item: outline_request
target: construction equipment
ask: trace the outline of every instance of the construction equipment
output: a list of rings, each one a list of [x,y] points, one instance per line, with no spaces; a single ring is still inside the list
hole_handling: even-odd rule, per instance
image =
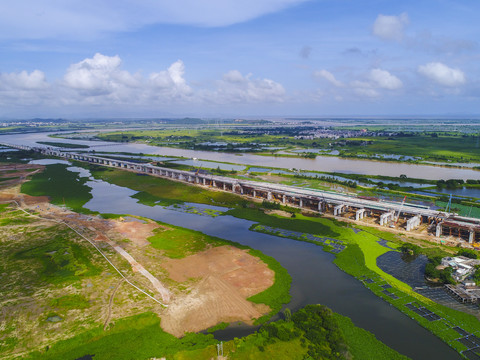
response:
[[[450,208],[451,208],[452,194],[450,194],[450,196],[449,200],[445,209],[445,212],[449,212]]]
[[[396,217],[395,218],[394,225],[395,227],[397,223],[404,205],[406,200],[407,196],[405,196],[401,204],[401,206]]]

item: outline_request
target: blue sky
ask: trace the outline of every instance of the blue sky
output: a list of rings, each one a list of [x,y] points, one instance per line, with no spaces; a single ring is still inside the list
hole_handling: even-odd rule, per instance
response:
[[[192,116],[212,117],[275,116],[417,115],[480,114],[480,28],[478,21],[480,2],[474,1],[426,0],[422,1],[352,0],[192,0],[162,1],[142,0],[92,1],[18,0],[0,3],[0,117],[119,117]]]

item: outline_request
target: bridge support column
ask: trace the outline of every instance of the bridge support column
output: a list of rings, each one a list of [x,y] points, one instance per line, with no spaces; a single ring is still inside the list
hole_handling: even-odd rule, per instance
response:
[[[341,204],[334,207],[334,216],[337,216],[342,214],[342,209],[343,211],[344,204]]]
[[[380,215],[380,226],[387,225],[387,224],[391,216],[393,219],[393,214],[392,212],[388,212]]]
[[[365,211],[365,209],[360,209],[356,211],[355,218],[356,216],[356,221],[361,220],[359,219],[363,219]]]
[[[226,191],[226,183],[223,183],[223,190]]]
[[[442,223],[438,223],[436,226],[436,237],[440,237],[442,234]]]
[[[472,244],[474,240],[475,236],[475,232],[472,228],[472,230],[470,230],[469,235],[469,243]]]
[[[204,187],[206,184],[206,180],[207,179],[203,178],[203,183]]]
[[[410,231],[419,226],[420,224],[420,217],[417,215],[407,220],[406,227],[406,231]]]
[[[215,187],[216,187],[216,181],[214,180],[212,180],[212,186]]]
[[[302,209],[303,205],[303,201],[300,197],[299,202],[299,207],[301,207]]]
[[[282,203],[285,204],[286,202],[286,195],[283,195],[282,198]]]
[[[269,202],[272,198],[272,194],[273,193],[269,192],[267,194],[267,200],[269,200]]]
[[[256,190],[253,190],[253,197],[256,198]]]

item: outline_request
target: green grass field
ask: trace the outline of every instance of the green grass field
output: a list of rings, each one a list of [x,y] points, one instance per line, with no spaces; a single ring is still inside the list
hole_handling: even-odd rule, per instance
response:
[[[160,319],[150,312],[117,321],[113,327],[106,331],[99,327],[83,333],[72,338],[31,354],[28,358],[34,360],[40,359],[53,360],[75,359],[87,355],[94,355],[94,359],[139,360],[166,357],[167,359],[188,360],[211,359],[217,355],[216,346],[217,342],[212,335],[196,334],[189,334],[180,339],[164,332],[160,327]],[[294,323],[281,321],[272,328],[283,329],[283,334],[295,334],[293,338],[288,339],[279,334],[269,332],[262,330],[243,338],[236,338],[223,344],[224,353],[230,359],[247,360],[262,359],[305,359],[308,351],[314,345],[309,341],[309,336],[299,329],[295,330]],[[336,326],[343,335],[349,353],[356,359],[408,359],[377,340],[371,333],[355,326],[349,319],[333,313],[330,326]],[[325,337],[314,344],[322,351],[329,351],[329,341]],[[334,357],[321,357],[327,359],[344,357],[332,355]]]
[[[37,142],[40,144],[51,146],[59,147],[63,148],[82,149],[86,149],[90,147],[87,145],[76,144],[72,143],[52,142],[42,141]]]
[[[182,202],[191,202],[214,205],[232,206],[240,202],[242,198],[233,194],[217,191],[209,191],[196,186],[187,185],[183,183],[170,181],[165,179],[149,176],[140,176],[131,172],[115,169],[109,169],[101,171],[93,169],[91,171],[94,177],[121,186],[127,187],[140,192],[134,196],[144,204],[151,205],[159,201],[168,204]]]
[[[359,138],[351,139],[356,141],[363,140],[368,140],[374,142],[366,146],[346,146],[342,147],[344,154],[350,154],[354,155],[361,154],[371,155],[380,154],[387,154],[402,155],[422,158],[428,160],[463,162],[480,162],[480,145],[478,135],[472,136],[443,136],[433,137],[429,135],[419,134],[413,136],[403,137],[385,138],[379,137],[359,139]]]
[[[26,194],[34,196],[49,196],[51,204],[60,205],[65,205],[74,211],[84,213],[91,213],[89,210],[83,207],[93,196],[90,194],[91,188],[84,184],[89,180],[78,176],[80,174],[66,170],[67,165],[61,164],[55,164],[46,166],[45,170],[32,176],[31,180],[21,185],[21,191]]]

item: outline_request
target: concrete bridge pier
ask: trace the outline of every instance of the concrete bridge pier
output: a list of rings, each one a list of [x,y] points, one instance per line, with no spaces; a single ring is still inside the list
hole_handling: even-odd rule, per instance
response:
[[[380,226],[387,225],[390,218],[391,216],[393,219],[393,212],[389,212],[380,215]]]
[[[355,217],[356,221],[357,221],[364,218],[365,210],[366,209],[358,209],[355,214]]]
[[[270,201],[272,200],[272,192],[269,191],[267,194],[267,200]]]
[[[333,214],[334,216],[338,216],[342,214],[342,211],[345,205],[344,204],[340,204],[340,205],[335,206],[333,210]]]
[[[468,241],[471,245],[474,241],[475,235],[475,232],[472,228],[469,232],[469,241]]]
[[[407,220],[406,227],[406,231],[410,231],[419,226],[420,224],[420,217],[417,215]]]
[[[442,224],[441,222],[437,224],[436,227],[436,237],[440,237],[442,234]]]

